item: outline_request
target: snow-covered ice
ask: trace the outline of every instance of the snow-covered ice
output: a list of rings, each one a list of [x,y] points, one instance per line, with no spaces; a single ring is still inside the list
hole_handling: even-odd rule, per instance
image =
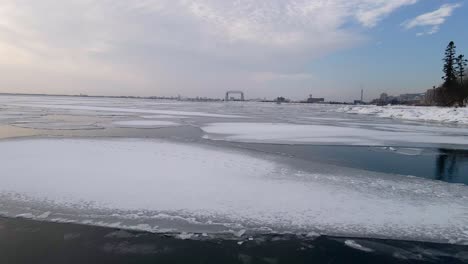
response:
[[[58,121],[60,122],[55,121],[43,122],[45,121],[39,122],[27,122],[24,121],[20,122],[15,122],[11,124],[16,127],[27,128],[37,129],[50,130],[91,130],[101,129],[103,128],[94,123],[90,122],[74,122]]]
[[[302,143],[329,144],[341,145],[345,144],[354,145],[399,145],[403,143],[437,144],[468,145],[468,140],[467,131],[464,130],[458,134],[454,133],[449,134],[437,130],[414,128],[407,126],[403,129],[385,130],[372,128],[371,126],[365,127],[360,127],[324,125],[311,125],[283,123],[255,123],[228,122],[224,123],[210,123],[201,128],[208,134],[204,137],[208,139],[242,142],[269,143],[283,143],[287,144]]]
[[[468,186],[433,181],[420,178],[383,174],[350,169],[328,168],[324,170],[315,170],[320,164],[308,169],[293,168],[278,157],[262,156],[216,147],[176,143],[159,140],[129,139],[24,139],[20,140],[0,141],[0,183],[0,209],[2,214],[11,216],[28,214],[29,218],[62,221],[79,221],[85,214],[88,219],[83,223],[121,227],[125,221],[125,227],[158,232],[157,224],[148,222],[154,216],[164,215],[186,219],[186,225],[175,227],[177,231],[191,233],[183,227],[191,223],[224,223],[230,230],[234,226],[238,230],[258,228],[270,228],[274,230],[306,233],[313,232],[332,235],[422,240],[443,242],[468,243]],[[107,214],[117,220],[108,223],[102,218]]]
[[[403,145],[412,147],[450,145],[467,146],[468,130],[464,123],[468,115],[465,109],[426,107],[394,106],[379,107],[375,106],[345,106],[302,104],[288,104],[280,105],[254,102],[232,103],[206,103],[110,98],[88,98],[16,96],[0,96],[0,122],[7,124],[15,124],[19,126],[46,129],[59,129],[69,127],[73,129],[95,129],[94,123],[107,127],[112,127],[114,122],[125,120],[149,120],[170,121],[180,124],[183,118],[184,123],[194,127],[200,127],[207,132],[206,138],[212,139],[264,143],[347,145]],[[92,121],[67,119],[46,123],[42,123],[50,114],[90,117]],[[424,120],[458,122],[446,125],[436,122],[420,122]],[[345,113],[368,113],[365,115],[351,115]],[[393,117],[401,120],[380,117]],[[207,122],[218,122],[214,125]],[[120,119],[118,115],[125,115]]]
[[[143,115],[145,116],[141,116],[141,118],[148,119],[180,119],[187,118],[186,116],[182,116],[166,115]]]
[[[430,147],[468,147],[468,131],[464,125],[466,116],[465,109],[435,108],[354,106],[350,107],[296,104],[240,103],[204,103],[112,98],[91,98],[28,96],[0,96],[0,138],[10,138],[24,136],[99,136],[99,139],[29,138],[0,141],[0,214],[50,221],[69,222],[161,232],[175,232],[187,234],[227,232],[235,237],[250,237],[252,232],[296,232],[315,237],[319,234],[421,240],[468,244],[468,187],[407,176],[392,175],[310,162],[278,155],[232,149],[230,144],[200,140],[200,127],[207,139],[248,142],[294,144],[359,145],[376,145],[402,155],[421,155]],[[151,127],[179,126],[168,130],[149,131],[139,130],[132,135],[125,130],[106,129],[114,127]],[[106,139],[105,136],[171,138],[171,142],[160,139]],[[103,130],[61,131],[66,128],[82,130],[103,127]],[[49,131],[35,131],[31,128],[49,129]],[[360,241],[353,240],[363,247],[369,247]],[[438,121],[454,122],[449,126]],[[351,115],[347,112],[368,113]],[[349,241],[347,246],[357,246]]]
[[[458,108],[436,107],[427,107],[405,106],[376,106],[370,105],[368,106],[346,106],[336,109],[335,111],[353,114],[375,115],[379,117],[409,120],[422,121],[453,123],[468,124],[468,108]]]
[[[219,114],[191,111],[162,110],[155,109],[135,108],[109,107],[98,106],[76,105],[66,104],[63,105],[59,104],[55,105],[51,104],[21,104],[17,103],[15,104],[9,104],[13,106],[38,108],[51,109],[76,110],[84,110],[106,112],[120,112],[129,113],[152,114],[156,114],[169,115],[178,116],[176,115],[195,117],[204,117],[227,118],[242,118],[242,116],[235,115]]]
[[[177,126],[181,124],[175,122],[169,121],[149,120],[126,120],[124,121],[114,121],[113,124],[119,127],[124,127],[133,128],[131,127],[138,128],[145,128],[164,127]]]

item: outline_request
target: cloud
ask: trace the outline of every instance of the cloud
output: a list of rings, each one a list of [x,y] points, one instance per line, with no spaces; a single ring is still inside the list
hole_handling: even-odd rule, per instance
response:
[[[94,93],[112,93],[167,94],[180,93],[190,95],[199,94],[216,95],[220,86],[243,85],[254,87],[261,84],[254,76],[263,75],[263,79],[304,80],[304,65],[316,58],[357,45],[367,39],[360,28],[377,26],[381,21],[399,8],[416,3],[418,0],[240,0],[230,1],[208,0],[44,0],[1,0],[0,5],[0,55],[0,68],[10,67],[12,82],[15,87],[30,87],[24,89],[35,89],[34,76],[51,76],[42,83],[52,92],[58,92],[73,79],[76,87],[85,87]],[[29,81],[21,77],[26,71],[31,77]],[[119,83],[119,89],[115,88],[115,83]],[[290,72],[301,72],[295,75]]]
[[[258,82],[262,82],[281,81],[297,81],[310,80],[314,78],[314,75],[313,75],[309,73],[285,73],[263,72],[259,72],[257,73],[253,73],[252,78],[254,80]]]
[[[361,5],[356,11],[356,17],[359,22],[363,25],[367,27],[373,27],[377,25],[380,21],[393,12],[401,7],[416,4],[419,0],[406,0],[386,1],[378,0],[376,1],[362,1]]]
[[[454,10],[462,6],[460,3],[456,3],[452,4],[444,4],[437,10],[420,15],[410,20],[404,22],[402,25],[406,30],[418,27],[426,27],[426,30],[423,32],[419,32],[415,35],[419,36],[426,35],[431,35],[437,33],[439,30],[441,25],[445,23],[446,19],[453,14]]]

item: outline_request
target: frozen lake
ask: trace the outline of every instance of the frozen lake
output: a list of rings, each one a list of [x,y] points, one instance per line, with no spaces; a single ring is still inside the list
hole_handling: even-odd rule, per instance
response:
[[[444,109],[429,109],[430,115],[424,113],[424,108],[355,109],[329,105],[277,104],[248,102],[202,103],[132,99],[33,96],[0,96],[0,182],[0,215],[58,222],[68,222],[166,233],[173,232],[189,238],[195,234],[228,235],[240,240],[259,234],[288,233],[316,236],[325,235],[426,241],[468,245],[468,127],[464,122],[465,114],[461,110],[448,122],[441,122],[441,116],[450,114]]]

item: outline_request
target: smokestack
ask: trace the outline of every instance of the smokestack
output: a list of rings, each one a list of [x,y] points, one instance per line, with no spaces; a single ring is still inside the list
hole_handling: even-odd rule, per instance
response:
[[[361,89],[361,102],[363,102],[363,89]]]

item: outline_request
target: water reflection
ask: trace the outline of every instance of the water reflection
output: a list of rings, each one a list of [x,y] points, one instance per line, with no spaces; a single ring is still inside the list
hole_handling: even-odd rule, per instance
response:
[[[441,181],[454,182],[456,178],[462,176],[459,172],[461,166],[468,165],[468,150],[452,149],[439,149],[439,154],[436,161],[436,179]]]

